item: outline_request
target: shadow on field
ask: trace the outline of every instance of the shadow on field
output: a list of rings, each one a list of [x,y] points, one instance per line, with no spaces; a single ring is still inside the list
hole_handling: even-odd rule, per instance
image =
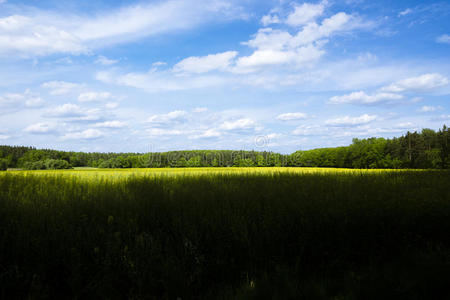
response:
[[[99,178],[87,180],[77,177],[65,176],[6,174],[0,177],[0,299],[49,299],[62,298],[85,299],[319,299],[450,299],[450,196],[448,190],[450,173],[445,171],[401,172],[386,171],[378,173],[355,172],[343,173],[202,174],[195,176],[129,176],[117,181]]]

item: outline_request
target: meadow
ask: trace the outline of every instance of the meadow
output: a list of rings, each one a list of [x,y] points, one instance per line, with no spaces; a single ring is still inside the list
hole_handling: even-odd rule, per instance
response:
[[[445,170],[379,170],[296,168],[164,168],[160,169],[83,169],[52,171],[7,171],[0,174],[0,299],[87,299],[324,299],[441,299],[450,298],[450,172]]]

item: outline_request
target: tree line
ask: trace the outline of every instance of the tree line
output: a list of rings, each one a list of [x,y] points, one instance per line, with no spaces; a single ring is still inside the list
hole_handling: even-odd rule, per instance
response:
[[[203,150],[162,152],[156,153],[103,153],[69,152],[18,146],[0,146],[0,171],[9,168],[34,169],[65,169],[75,167],[117,168],[214,167],[324,167],[351,168],[382,168],[397,169],[401,168],[444,169],[450,168],[450,135],[448,127],[444,126],[441,130],[424,129],[420,132],[408,132],[401,137],[389,139],[381,138],[353,139],[352,145],[341,147],[316,149],[304,151],[297,151],[288,155],[264,151]]]

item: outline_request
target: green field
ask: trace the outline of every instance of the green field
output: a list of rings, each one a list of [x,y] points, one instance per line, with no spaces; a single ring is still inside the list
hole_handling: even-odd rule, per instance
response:
[[[70,298],[129,299],[410,299],[449,299],[450,269],[450,172],[439,170],[403,170],[399,171],[303,168],[167,168],[163,169],[94,169],[51,171],[7,171],[0,174],[0,299],[45,299]]]

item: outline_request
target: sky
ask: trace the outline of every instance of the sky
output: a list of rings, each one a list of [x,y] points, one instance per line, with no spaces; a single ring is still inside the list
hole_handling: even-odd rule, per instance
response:
[[[138,1],[0,0],[0,145],[22,145],[71,151],[138,152],[203,149],[257,150],[290,153],[299,150],[347,145],[355,138],[380,137],[390,138],[425,128],[438,129],[450,124],[450,1],[408,1],[331,0],[306,2],[293,0],[196,0]]]

